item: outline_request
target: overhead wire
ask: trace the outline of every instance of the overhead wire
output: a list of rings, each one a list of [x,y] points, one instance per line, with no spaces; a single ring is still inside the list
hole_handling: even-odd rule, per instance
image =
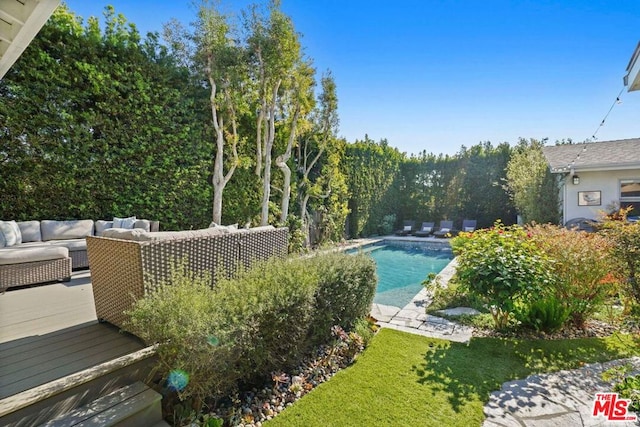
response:
[[[596,136],[601,127],[605,124],[606,121],[614,107],[616,105],[621,103],[621,97],[624,91],[625,87],[623,85],[623,87],[614,101],[606,114],[602,120],[599,125],[593,133],[591,137],[593,141],[598,140]]]

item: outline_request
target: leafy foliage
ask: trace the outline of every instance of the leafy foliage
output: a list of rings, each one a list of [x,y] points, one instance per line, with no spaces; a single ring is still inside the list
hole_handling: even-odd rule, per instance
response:
[[[518,310],[517,316],[522,325],[526,327],[531,327],[537,331],[554,332],[560,329],[568,319],[570,312],[568,308],[564,305],[555,296],[549,296],[525,305],[521,310]]]
[[[558,224],[560,220],[560,209],[559,192],[555,179],[548,168],[548,164],[542,151],[543,142],[532,139],[528,141],[521,139],[515,148],[507,166],[505,187],[518,211],[522,216],[525,223],[533,222]]]
[[[397,202],[398,192],[391,189],[398,175],[403,156],[394,148],[390,147],[386,141],[374,142],[365,136],[364,140],[347,145],[344,165],[347,172],[349,189],[351,196],[349,200],[349,235],[353,237],[379,234],[379,227],[385,215],[393,214],[397,209]]]
[[[622,211],[620,220],[606,219],[602,226],[602,232],[610,239],[613,244],[611,248],[614,260],[616,260],[621,275],[626,278],[626,285],[625,289],[635,300],[637,304],[640,304],[640,222],[635,222],[631,223],[626,221],[626,211]]]
[[[355,327],[358,320],[364,318],[368,315],[375,292],[377,283],[375,265],[370,258],[362,254],[345,256],[344,254],[335,253],[316,257],[311,260],[313,270],[319,272],[320,276],[315,297],[315,316],[310,332],[313,342],[326,342],[330,337],[330,330],[333,325],[340,325],[349,331]]]
[[[199,124],[201,89],[186,77],[183,71],[153,34],[142,40],[136,29],[110,7],[106,9],[104,32],[93,17],[85,25],[63,5],[58,8],[20,58],[0,82],[0,173],[5,178],[0,183],[0,216],[20,220],[30,219],[107,218],[132,214],[160,220],[164,229],[187,228],[208,223],[211,192],[206,183],[209,165],[202,153],[210,149],[203,141],[204,128]]]
[[[368,312],[376,286],[374,262],[365,256],[355,256],[344,254],[326,254],[312,258],[274,259],[258,264],[246,271],[240,271],[235,279],[219,278],[215,288],[211,291],[208,278],[190,276],[179,266],[173,271],[171,279],[155,292],[137,301],[129,314],[131,319],[126,328],[149,343],[158,343],[158,370],[165,381],[177,370],[188,374],[188,384],[176,390],[179,400],[192,399],[200,405],[206,396],[218,397],[227,395],[242,383],[250,383],[265,378],[273,371],[284,370],[296,364],[315,346],[332,341],[331,328],[338,326],[348,331],[362,328],[360,321]]]
[[[506,328],[510,316],[516,308],[519,302],[538,298],[553,280],[549,272],[551,263],[520,226],[506,226],[497,221],[492,229],[482,229],[472,233],[462,233],[454,239],[452,246],[458,255],[458,266],[453,279],[475,296],[485,300],[498,328]]]
[[[616,289],[610,280],[606,280],[612,272],[614,263],[610,255],[611,244],[604,236],[593,233],[569,230],[551,225],[538,225],[527,228],[534,242],[553,262],[550,266],[555,279],[549,288],[550,293],[564,303],[569,310],[572,322],[581,328],[584,323],[601,305],[609,294]]]

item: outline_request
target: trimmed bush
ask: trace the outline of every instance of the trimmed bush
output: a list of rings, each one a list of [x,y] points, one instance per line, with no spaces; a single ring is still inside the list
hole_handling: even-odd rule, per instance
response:
[[[462,233],[452,241],[452,248],[458,256],[458,265],[453,280],[458,283],[472,295],[485,301],[494,319],[496,327],[503,328],[507,326],[511,316],[518,305],[524,301],[538,299],[553,280],[550,274],[550,262],[543,252],[538,248],[527,233],[519,226],[505,226],[498,220],[493,228],[479,230],[472,233]]]
[[[302,259],[288,260],[275,258],[268,261],[256,264],[251,269],[240,273],[237,278],[219,281],[213,291],[222,328],[236,331],[234,346],[239,350],[240,356],[236,368],[243,381],[253,382],[275,370],[287,369],[299,361],[308,347],[307,337],[313,314],[314,297],[319,281],[317,270],[308,266],[309,262]]]
[[[319,275],[319,280],[315,298],[314,317],[310,332],[311,341],[315,344],[327,342],[331,336],[331,328],[335,325],[339,325],[346,330],[351,330],[359,319],[366,317],[369,313],[375,293],[377,281],[375,263],[369,256],[363,254],[349,255],[342,253],[333,253],[315,257],[311,260],[311,264]]]
[[[159,287],[157,291],[137,301],[129,314],[131,319],[126,329],[149,343],[158,343],[158,372],[169,389],[176,392],[179,400],[192,399],[194,407],[199,408],[206,398],[218,398],[232,393],[238,386],[268,378],[272,371],[283,371],[299,363],[315,346],[332,342],[331,328],[336,325],[348,331],[361,327],[361,320],[368,314],[376,286],[375,265],[369,257],[340,254],[325,254],[311,258],[275,259],[256,264],[249,270],[239,272],[234,279],[219,279],[214,290],[209,289],[210,278],[190,275],[181,267],[174,269],[170,280]]]

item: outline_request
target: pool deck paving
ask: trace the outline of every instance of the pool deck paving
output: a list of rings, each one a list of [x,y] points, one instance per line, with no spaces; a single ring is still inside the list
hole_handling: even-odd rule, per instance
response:
[[[381,327],[393,329],[429,337],[445,339],[456,342],[468,342],[472,336],[473,328],[456,323],[445,318],[426,314],[425,309],[432,300],[426,289],[422,289],[407,305],[402,308],[374,303],[371,312],[371,316],[376,319]],[[440,281],[445,284],[455,272],[456,261],[452,260],[438,275]],[[455,314],[449,310],[443,310],[443,314]]]
[[[609,420],[603,413],[593,416],[596,393],[607,393],[612,391],[613,381],[602,380],[602,373],[614,367],[625,365],[632,367],[626,375],[640,375],[640,357],[592,364],[573,370],[565,370],[546,374],[532,375],[524,379],[505,382],[499,390],[492,393],[488,402],[484,407],[485,420],[482,427],[562,427],[567,426],[590,427],[625,427],[640,426],[640,415],[630,411],[620,420]],[[429,337],[444,339],[456,342],[467,343],[471,340],[473,331],[471,327],[461,325],[441,317],[426,314],[425,308],[432,301],[427,291],[423,288],[407,306],[401,308],[374,303],[370,315],[376,319],[381,327],[397,330]],[[445,285],[455,271],[455,259],[439,273],[440,282]],[[461,307],[448,310],[443,310],[444,314],[453,315],[471,313],[470,309]]]

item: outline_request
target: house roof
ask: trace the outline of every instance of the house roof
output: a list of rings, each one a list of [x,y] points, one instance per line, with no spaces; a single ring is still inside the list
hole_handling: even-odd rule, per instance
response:
[[[569,144],[543,147],[543,152],[549,164],[552,173],[564,173],[573,171],[606,170],[619,170],[640,168],[640,138],[587,143]]]
[[[626,70],[626,74],[623,79],[624,84],[627,88],[628,91],[640,90],[640,42],[639,42],[630,60]]]
[[[0,79],[2,78],[26,48],[51,15],[60,2],[60,0],[2,0],[0,3]]]

